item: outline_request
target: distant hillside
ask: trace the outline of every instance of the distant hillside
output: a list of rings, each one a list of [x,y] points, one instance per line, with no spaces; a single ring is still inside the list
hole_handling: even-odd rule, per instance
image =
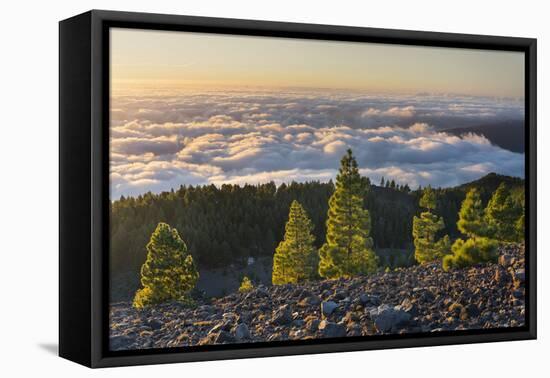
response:
[[[497,173],[490,173],[477,180],[467,183],[461,185],[457,187],[457,189],[468,190],[473,187],[482,188],[486,191],[491,193],[495,191],[501,183],[504,183],[511,187],[523,186],[525,184],[525,180],[517,177],[495,174]]]
[[[525,152],[525,126],[523,120],[507,120],[499,122],[468,127],[447,129],[442,131],[455,135],[460,136],[465,134],[472,133],[485,136],[491,143],[500,147],[514,152],[523,153]]]

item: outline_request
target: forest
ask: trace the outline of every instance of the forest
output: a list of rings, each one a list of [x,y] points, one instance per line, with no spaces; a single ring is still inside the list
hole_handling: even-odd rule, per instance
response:
[[[315,252],[319,249],[321,256],[330,237],[327,228],[331,223],[327,218],[337,185],[331,181],[327,183],[314,182],[282,184],[277,187],[273,182],[259,185],[182,186],[178,189],[157,194],[146,193],[137,197],[124,197],[112,202],[110,222],[111,231],[110,266],[112,277],[121,274],[140,275],[140,270],[147,257],[146,245],[160,222],[167,223],[178,231],[199,270],[232,266],[244,266],[249,257],[272,257],[285,238],[285,226],[293,210],[300,217],[306,216],[308,224],[304,226],[311,232],[308,241]],[[486,204],[501,184],[505,184],[515,202],[522,202],[524,187],[524,180],[492,173],[476,181],[452,188],[418,188],[412,191],[408,185],[398,184],[391,178],[384,179],[379,183],[371,183],[369,179],[356,174],[355,197],[361,199],[359,207],[367,210],[368,231],[363,236],[375,251],[388,250],[416,250],[414,224],[415,218],[426,220],[426,207],[429,212],[436,209],[438,215],[433,223],[434,240],[446,235],[450,241],[462,235],[457,226],[461,206],[468,192],[475,188],[480,202]],[[434,193],[427,206],[425,192]],[[408,255],[409,263],[415,263],[413,255]],[[332,276],[327,268],[326,277]]]

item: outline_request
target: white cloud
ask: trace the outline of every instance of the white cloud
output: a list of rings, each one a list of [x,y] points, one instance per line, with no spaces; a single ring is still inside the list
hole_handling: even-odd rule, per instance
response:
[[[388,117],[411,117],[415,115],[415,106],[405,106],[403,107],[395,106],[386,110],[382,110],[377,108],[370,108],[362,114],[362,117],[371,117],[375,116],[378,117],[383,116]]]
[[[523,104],[512,101],[448,97],[405,97],[306,94],[291,93],[281,94],[266,93],[259,95],[231,92],[227,94],[214,93],[142,98],[123,97],[114,99],[116,110],[111,129],[111,176],[112,196],[166,190],[184,184],[191,185],[215,183],[246,183],[319,180],[326,181],[335,176],[341,156],[347,148],[352,148],[362,172],[376,182],[383,176],[414,186],[418,185],[451,186],[475,179],[492,171],[517,176],[524,175],[524,156],[492,145],[485,137],[471,134],[460,137],[445,133],[440,130],[460,120],[477,124],[491,113],[501,116],[522,116]]]

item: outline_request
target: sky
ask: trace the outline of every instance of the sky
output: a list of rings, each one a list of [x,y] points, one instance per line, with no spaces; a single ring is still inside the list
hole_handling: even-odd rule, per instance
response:
[[[282,39],[114,29],[111,35],[111,103],[110,122],[111,198],[170,190],[183,185],[280,183],[294,181],[327,181],[335,178],[340,159],[347,148],[352,148],[362,173],[376,183],[383,177],[401,184],[449,187],[471,181],[491,172],[524,177],[524,155],[500,148],[481,135],[470,134],[456,136],[445,131],[450,128],[474,126],[524,118],[523,85],[523,57],[518,53]]]
[[[522,97],[524,92],[524,58],[522,53],[512,52],[425,47],[333,41],[325,41],[212,34],[115,28],[111,30],[111,61],[113,84],[115,88],[139,84],[151,84],[175,87],[184,85],[293,87],[353,89],[387,93],[410,93],[427,92],[506,97]]]

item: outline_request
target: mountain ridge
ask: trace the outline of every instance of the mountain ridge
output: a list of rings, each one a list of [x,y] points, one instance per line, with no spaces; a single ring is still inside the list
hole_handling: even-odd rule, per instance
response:
[[[465,127],[456,127],[442,130],[443,131],[458,136],[462,136],[470,133],[484,136],[493,144],[510,151],[520,153],[525,153],[525,124],[523,120],[505,120],[503,121],[495,122]]]

